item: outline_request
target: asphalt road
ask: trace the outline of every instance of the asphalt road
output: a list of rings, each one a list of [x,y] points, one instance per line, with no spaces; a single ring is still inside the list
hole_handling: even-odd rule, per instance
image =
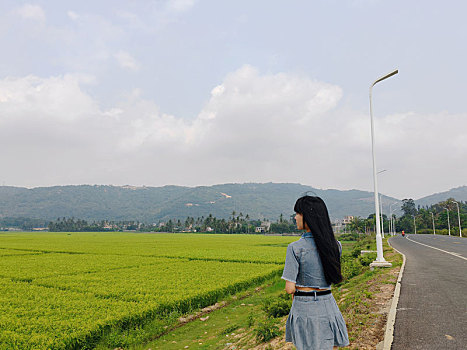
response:
[[[406,264],[401,283],[400,299],[397,308],[393,344],[391,349],[395,350],[430,349],[467,349],[467,238],[432,235],[407,235],[406,238],[397,236],[390,239],[390,244],[399,251],[406,255]]]

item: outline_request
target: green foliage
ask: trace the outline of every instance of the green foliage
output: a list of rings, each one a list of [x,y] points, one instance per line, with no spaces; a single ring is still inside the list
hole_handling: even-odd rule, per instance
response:
[[[361,254],[362,247],[361,246],[361,245],[356,244],[353,248],[350,254],[350,256],[354,258],[358,258]]]
[[[289,294],[284,291],[278,295],[278,298],[283,300],[290,301],[291,299],[291,298],[290,294]]]
[[[375,255],[376,254],[372,253],[361,255],[361,250],[375,250],[374,246],[375,244],[374,239],[374,235],[369,236],[367,235],[359,235],[359,240],[355,243],[351,252],[349,253],[344,253],[341,258],[341,271],[345,282],[346,281],[352,278],[361,274],[365,267],[369,265],[374,259]]]
[[[367,253],[359,256],[358,259],[361,265],[364,266],[368,266],[374,261],[375,261],[377,255],[375,254],[377,253]]]
[[[222,334],[229,334],[233,332],[242,326],[237,324],[232,324],[234,325],[231,325],[224,329],[221,333]]]
[[[342,256],[341,261],[341,271],[344,281],[351,279],[351,278],[359,275],[362,271],[362,266],[359,260],[351,255],[346,254]]]
[[[250,328],[254,325],[255,321],[255,318],[253,314],[251,312],[248,316],[247,321],[247,327]]]
[[[356,241],[358,240],[360,236],[358,233],[354,232],[355,233],[345,233],[338,236],[338,239],[341,241]]]
[[[255,331],[256,339],[261,342],[265,342],[270,340],[280,335],[280,331],[274,319],[267,319],[259,322],[257,328],[256,326]]]
[[[287,298],[282,295],[276,298],[266,298],[263,302],[263,310],[267,316],[275,318],[284,316],[288,314],[290,310],[292,302],[291,297],[287,294]]]
[[[417,234],[433,234],[433,229],[417,229]]]
[[[353,258],[358,258],[361,254],[361,250],[368,250],[371,248],[374,243],[374,236],[368,236],[364,235],[366,236],[360,236],[358,241],[354,245],[352,250],[350,254]]]
[[[45,220],[28,218],[26,217],[1,217],[0,220],[0,228],[4,227],[5,228],[13,227],[14,228],[19,228],[23,230],[32,230],[32,228],[39,227],[46,227],[47,225],[47,221]]]
[[[410,205],[405,211],[405,214],[400,218],[396,220],[396,226],[398,233],[403,230],[407,233],[415,233],[415,225],[417,229],[417,234],[433,234],[433,223],[435,227],[436,233],[444,234],[444,229],[448,229],[449,225],[451,228],[451,235],[454,229],[455,230],[459,231],[459,215],[460,215],[461,226],[464,226],[467,221],[467,204],[461,201],[457,201],[459,208],[459,213],[458,215],[456,200],[453,198],[448,198],[448,199],[430,206],[420,207],[414,211],[414,206]],[[448,211],[449,213],[449,219],[450,223],[448,223]]]
[[[409,216],[416,215],[417,213],[417,212],[414,201],[413,199],[403,199],[403,203],[401,208],[404,213],[404,215]]]
[[[283,221],[285,222],[276,223],[272,223],[270,229],[271,232],[278,233],[284,233],[297,232],[296,225],[294,222],[288,222]]]

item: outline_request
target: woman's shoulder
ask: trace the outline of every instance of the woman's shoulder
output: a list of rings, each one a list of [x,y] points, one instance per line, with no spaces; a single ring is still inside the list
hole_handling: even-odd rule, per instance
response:
[[[310,241],[309,243],[304,237],[299,237],[301,238],[297,240],[288,244],[288,247],[293,248],[295,249],[304,247],[308,245],[309,245]]]

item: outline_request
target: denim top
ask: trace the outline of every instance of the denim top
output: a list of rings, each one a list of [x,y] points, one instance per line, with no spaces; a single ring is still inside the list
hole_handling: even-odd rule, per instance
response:
[[[308,287],[320,289],[330,289],[331,285],[327,283],[324,274],[322,264],[316,245],[315,241],[311,232],[305,232],[298,241],[290,243],[287,248],[285,264],[281,279],[295,283],[299,287]],[[341,255],[342,249],[340,242],[338,241],[339,250]]]

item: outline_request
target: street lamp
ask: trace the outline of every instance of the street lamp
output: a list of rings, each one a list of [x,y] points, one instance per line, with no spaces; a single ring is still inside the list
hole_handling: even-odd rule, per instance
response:
[[[431,212],[433,225],[433,233],[435,236],[435,227],[434,216],[433,212]]]
[[[418,233],[416,231],[416,226],[415,215],[412,215],[414,220],[414,234]]]
[[[382,200],[382,195],[380,195],[380,207],[381,223],[381,230],[382,238],[384,238],[385,237],[384,232],[384,219],[383,215]]]
[[[374,146],[374,128],[372,106],[372,90],[373,86],[382,81],[398,73],[398,70],[395,70],[378,79],[371,85],[369,90],[370,110],[371,130],[372,150],[373,170],[374,190],[376,225],[376,229],[377,233],[376,235],[377,257],[375,261],[370,264],[371,267],[378,266],[385,267],[393,265],[384,259],[383,252],[381,230],[380,228],[378,194],[377,184],[376,167],[375,153]]]
[[[396,202],[391,204],[390,205],[391,224],[392,230],[392,235],[395,235],[395,221],[393,217],[392,210],[392,206],[400,203],[401,202]]]
[[[459,236],[462,237],[462,231],[461,227],[460,214],[458,202],[454,201],[452,201],[456,204],[458,212],[459,228]]]
[[[380,208],[381,226],[381,230],[382,238],[386,237],[385,236],[384,231],[384,221],[383,214],[382,201],[382,197],[381,193],[379,197],[380,199]],[[387,171],[387,169],[380,170],[382,171],[377,172],[377,176],[378,175],[382,173]]]
[[[448,230],[449,236],[451,236],[450,229],[449,213],[449,212],[448,208],[442,207],[447,210],[447,216],[448,226]]]

